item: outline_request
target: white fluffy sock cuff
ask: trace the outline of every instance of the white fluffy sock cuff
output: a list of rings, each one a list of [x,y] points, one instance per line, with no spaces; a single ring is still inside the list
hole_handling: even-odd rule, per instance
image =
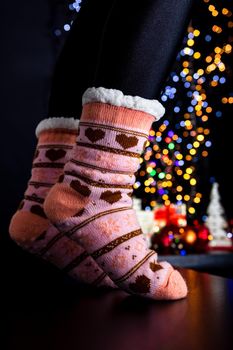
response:
[[[165,113],[165,109],[162,105],[158,100],[152,100],[143,98],[136,96],[124,95],[121,90],[111,89],[107,89],[103,87],[99,87],[97,88],[93,87],[88,89],[83,93],[82,104],[84,105],[88,103],[95,102],[100,102],[122,107],[124,107],[145,112],[154,116],[156,121],[160,119]]]
[[[40,133],[46,130],[53,129],[62,129],[77,130],[79,125],[79,119],[60,117],[54,117],[52,118],[48,118],[41,121],[38,125],[35,131],[36,137],[38,137]]]

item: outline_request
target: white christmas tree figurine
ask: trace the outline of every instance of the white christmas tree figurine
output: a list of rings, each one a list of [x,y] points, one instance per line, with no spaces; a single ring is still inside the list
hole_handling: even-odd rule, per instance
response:
[[[208,216],[206,221],[206,225],[208,228],[213,238],[210,242],[209,245],[211,247],[228,247],[232,245],[231,240],[227,237],[225,229],[227,229],[227,223],[224,217],[224,210],[221,204],[220,200],[220,196],[218,188],[219,184],[215,182],[212,187],[210,195],[210,202],[207,211]]]

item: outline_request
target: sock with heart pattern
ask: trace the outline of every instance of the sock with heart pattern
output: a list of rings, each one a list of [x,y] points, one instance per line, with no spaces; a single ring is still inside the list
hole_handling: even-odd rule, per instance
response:
[[[71,156],[72,150],[76,141],[79,121],[72,118],[62,118],[49,118],[40,122],[36,130],[36,134],[38,141],[32,165],[32,173],[24,197],[17,211],[11,219],[9,231],[12,238],[18,245],[48,261],[70,275],[78,281],[99,286],[104,286],[115,287],[113,283],[110,279],[82,247],[61,233],[51,224],[46,215],[43,208],[44,201],[49,190],[62,176],[64,166]]]
[[[65,232],[67,237],[71,238],[82,245],[95,260],[98,264],[119,287],[130,293],[139,295],[154,299],[169,299],[173,300],[183,298],[188,294],[186,284],[179,272],[166,262],[158,263],[156,252],[147,248],[146,243],[132,206],[132,193],[135,175],[140,163],[140,156],[144,148],[153,121],[157,120],[164,114],[164,109],[158,101],[123,95],[122,91],[102,88],[89,88],[83,96],[83,110],[80,122],[80,130],[71,160],[65,165],[63,181],[52,187],[45,201],[45,211],[49,218],[61,232]]]

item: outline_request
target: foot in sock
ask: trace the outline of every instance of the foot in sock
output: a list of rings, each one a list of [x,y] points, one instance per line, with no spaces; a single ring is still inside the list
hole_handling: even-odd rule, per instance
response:
[[[49,190],[62,176],[64,165],[70,159],[73,147],[76,141],[78,130],[78,121],[72,118],[48,118],[39,123],[36,132],[38,139],[38,143],[33,161],[31,178],[28,183],[28,187],[25,193],[24,200],[21,202],[18,210],[12,218],[10,225],[10,234],[12,238],[16,243],[32,253],[41,257],[66,272],[72,277],[81,282],[101,286],[115,287],[113,283],[110,279],[82,247],[72,240],[62,234],[51,224],[43,210],[43,204]]]
[[[132,191],[135,178],[134,174],[139,166],[139,159],[148,137],[152,122],[159,119],[165,111],[158,101],[152,100],[147,100],[137,97],[125,96],[118,90],[99,88],[89,88],[83,96],[83,112],[81,118],[77,143],[72,154],[72,159],[65,165],[63,183],[57,183],[50,191],[45,202],[45,211],[49,218],[61,232],[65,232],[66,236],[80,243],[119,287],[130,293],[160,300],[165,299],[173,300],[183,298],[188,294],[186,284],[179,272],[166,262],[158,263],[156,252],[148,249],[134,211],[132,207]]]

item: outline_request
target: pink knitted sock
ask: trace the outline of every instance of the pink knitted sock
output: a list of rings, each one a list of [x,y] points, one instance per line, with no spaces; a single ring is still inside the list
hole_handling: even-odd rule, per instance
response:
[[[38,138],[38,144],[33,161],[32,170],[32,175],[25,193],[24,199],[21,203],[18,210],[12,218],[10,225],[10,234],[13,240],[25,249],[41,257],[63,270],[68,272],[71,276],[81,282],[97,285],[104,285],[114,287],[111,280],[81,246],[58,231],[49,221],[43,209],[43,204],[49,190],[62,176],[64,165],[70,159],[72,150],[76,140],[78,131],[78,121],[72,118],[50,118],[42,121],[38,126],[36,130],[36,134]],[[75,266],[72,265],[75,260]],[[77,209],[77,216],[79,214]]]
[[[86,91],[83,97],[84,106],[80,124],[80,131],[72,157],[65,167],[65,176],[62,183],[56,184],[50,191],[45,202],[45,210],[47,215],[61,232],[66,232],[66,236],[80,243],[119,287],[130,293],[136,294],[155,299],[179,299],[187,296],[187,287],[181,275],[167,262],[157,262],[157,255],[155,251],[148,249],[133,209],[131,196],[135,179],[134,174],[139,166],[139,159],[147,139],[152,122],[162,116],[164,109],[157,100],[146,100],[139,97],[124,96],[120,91],[116,90],[100,88],[91,88]]]

